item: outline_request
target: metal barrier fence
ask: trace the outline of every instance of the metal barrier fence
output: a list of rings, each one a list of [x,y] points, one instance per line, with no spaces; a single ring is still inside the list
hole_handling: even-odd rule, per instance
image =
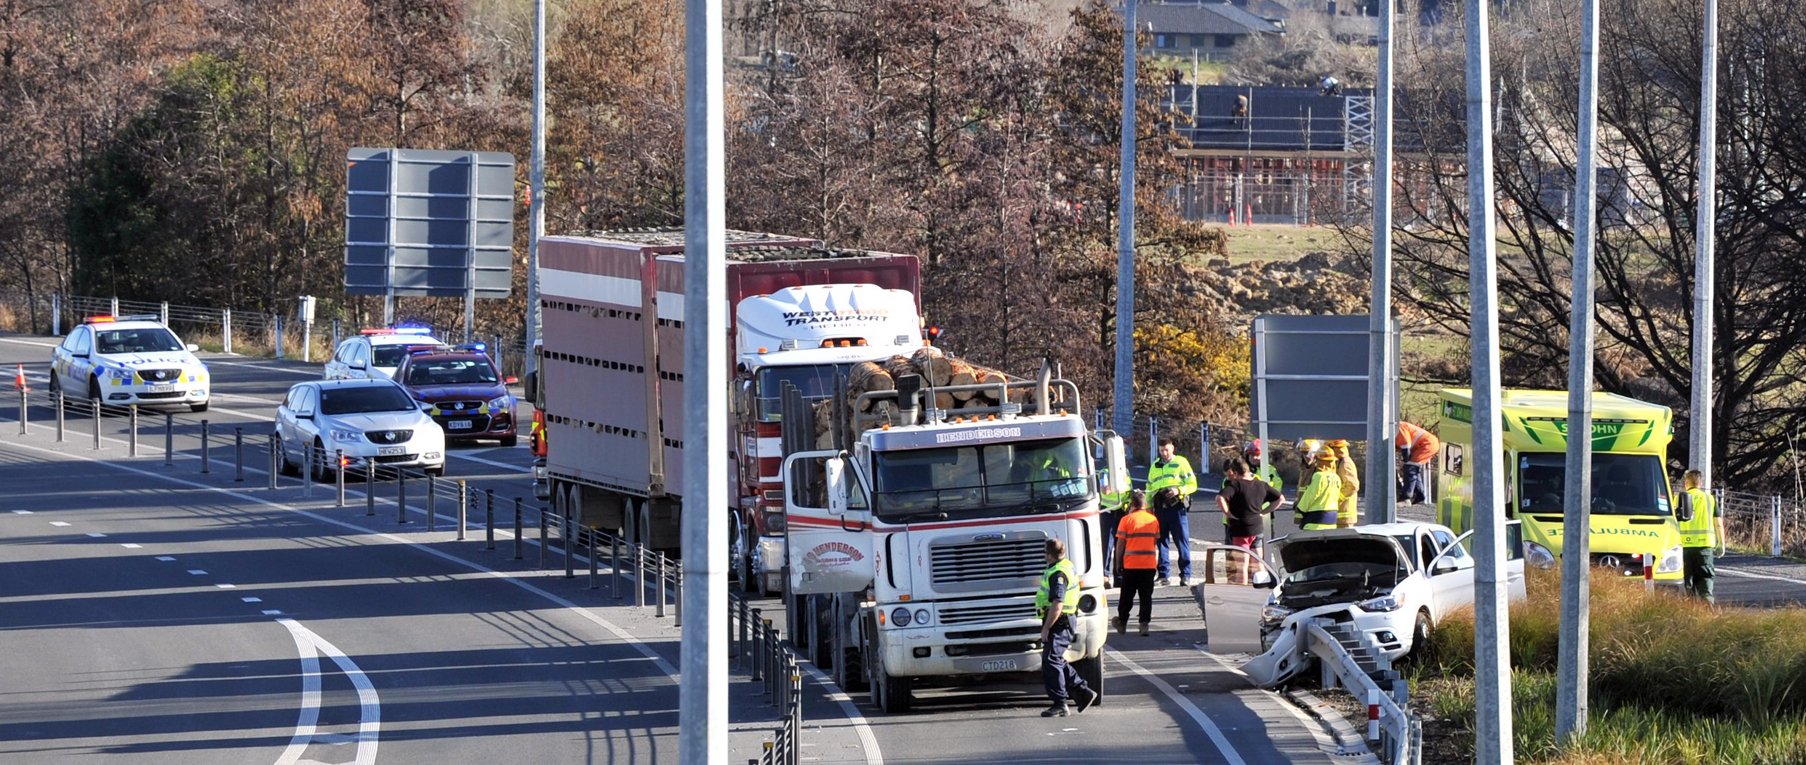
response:
[[[338,452],[325,453],[306,443],[298,453],[283,451],[267,425],[248,433],[243,425],[220,427],[201,413],[150,412],[135,405],[120,407],[31,388],[0,399],[0,420],[10,413],[17,427],[0,428],[0,438],[52,432],[57,443],[87,444],[94,451],[123,449],[129,458],[154,459],[160,456],[141,448],[141,441],[155,443],[161,430],[161,460],[168,474],[178,458],[195,461],[194,471],[222,484],[245,484],[247,471],[262,470],[268,490],[300,486],[303,499],[334,499],[333,507],[358,510],[346,497],[353,490],[362,493],[362,516],[375,519],[379,500],[394,503],[394,524],[436,532],[447,522],[462,542],[473,529],[482,531],[485,551],[494,551],[497,529],[513,529],[513,560],[524,560],[525,529],[538,526],[541,569],[548,554],[558,554],[567,580],[575,578],[578,558],[586,562],[589,590],[599,589],[601,556],[608,555],[612,597],[624,602],[623,585],[631,587],[634,605],[654,608],[657,618],[671,617],[673,627],[682,627],[683,571],[675,558],[613,535],[572,523],[570,518],[519,497],[504,497],[498,524],[495,491],[411,467],[357,464]],[[760,683],[763,697],[783,715],[755,762],[798,765],[802,700],[799,658],[770,622],[737,593],[729,593],[730,650],[739,667]]]
[[[1717,495],[1725,516],[1726,545],[1735,549],[1765,552],[1772,557],[1791,556],[1806,556],[1806,508],[1798,501],[1775,495],[1762,495],[1738,491],[1718,490]]]

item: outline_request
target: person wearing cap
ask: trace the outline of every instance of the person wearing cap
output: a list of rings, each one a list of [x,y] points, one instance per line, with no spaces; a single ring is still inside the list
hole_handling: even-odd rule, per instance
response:
[[[1400,481],[1398,501],[1409,504],[1420,504],[1428,501],[1429,497],[1425,475],[1428,465],[1434,458],[1441,446],[1438,438],[1427,430],[1414,424],[1400,420],[1394,442],[1395,448],[1400,451]]]
[[[1243,457],[1248,466],[1248,477],[1256,478],[1266,483],[1276,490],[1283,490],[1283,483],[1276,467],[1262,462],[1262,442],[1257,439],[1246,444],[1243,450]]]
[[[1151,497],[1156,516],[1160,520],[1161,532],[1158,547],[1158,573],[1162,584],[1171,585],[1169,560],[1176,553],[1181,585],[1189,587],[1191,572],[1191,558],[1189,546],[1189,512],[1190,496],[1198,489],[1194,470],[1185,456],[1175,454],[1174,442],[1165,439],[1160,445],[1157,459],[1149,468],[1146,483],[1146,491]]]
[[[1357,467],[1349,452],[1349,442],[1345,439],[1336,439],[1328,442],[1327,446],[1337,459],[1335,465],[1339,481],[1340,498],[1337,504],[1337,526],[1344,528],[1354,526],[1357,521],[1357,500],[1360,489],[1360,483]]]
[[[1308,531],[1336,528],[1341,495],[1340,479],[1335,468],[1337,459],[1333,451],[1326,447],[1319,449],[1311,455],[1311,461],[1315,469],[1311,474],[1309,482],[1301,491],[1296,504],[1297,522],[1301,530]]]

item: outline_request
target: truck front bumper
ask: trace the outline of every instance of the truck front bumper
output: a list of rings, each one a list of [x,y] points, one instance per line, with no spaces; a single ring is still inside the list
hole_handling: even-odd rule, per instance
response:
[[[1030,618],[985,624],[963,624],[956,627],[882,627],[881,662],[886,672],[897,677],[950,676],[1039,671],[1041,663],[1040,623]],[[1094,657],[1102,652],[1108,632],[1108,611],[1099,588],[1094,599],[1098,606],[1090,612],[1078,614],[1074,624],[1075,639],[1065,655],[1069,662]],[[960,637],[974,633],[984,633],[982,637]]]

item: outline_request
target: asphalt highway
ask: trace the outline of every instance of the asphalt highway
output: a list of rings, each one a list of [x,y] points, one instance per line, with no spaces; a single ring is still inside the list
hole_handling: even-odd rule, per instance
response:
[[[602,561],[600,587],[589,590],[584,560],[567,580],[556,545],[542,568],[525,448],[455,447],[440,490],[460,480],[496,498],[497,550],[484,550],[482,502],[473,505],[465,541],[456,540],[454,502],[442,495],[433,503],[436,531],[428,531],[424,487],[412,484],[406,508],[397,508],[393,485],[378,483],[368,516],[361,480],[349,485],[347,507],[338,507],[330,486],[268,488],[265,442],[274,408],[291,383],[319,376],[320,365],[208,355],[215,400],[210,412],[169,418],[173,454],[164,454],[164,418],[142,417],[135,458],[126,416],[103,417],[96,450],[91,416],[70,414],[61,443],[43,392],[52,338],[0,336],[0,369],[23,363],[35,391],[28,433],[19,436],[15,392],[0,393],[0,586],[0,677],[0,759],[23,761],[73,756],[125,755],[135,762],[613,762],[676,760],[678,631],[672,619],[613,596],[618,581]],[[1036,714],[1046,703],[1036,679],[922,690],[917,711],[888,717],[860,696],[847,698],[815,672],[806,681],[803,761],[856,763],[1083,762],[1325,763],[1339,760],[1318,724],[1271,693],[1254,690],[1229,664],[1201,651],[1201,623],[1183,590],[1163,588],[1153,636],[1112,637],[1105,704],[1080,716],[1046,719]],[[730,699],[732,762],[755,758],[778,713],[737,673]],[[514,498],[526,498],[524,560],[512,560]],[[209,421],[208,473],[201,473],[200,421]],[[235,432],[243,437],[244,481],[238,479]]]

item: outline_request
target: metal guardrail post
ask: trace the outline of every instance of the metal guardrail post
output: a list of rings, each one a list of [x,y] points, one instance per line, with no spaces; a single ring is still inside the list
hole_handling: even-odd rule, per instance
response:
[[[63,443],[66,439],[65,423],[66,417],[66,398],[60,391],[53,394],[52,402],[56,420],[56,443]],[[166,465],[169,463],[166,457]]]
[[[646,604],[645,580],[647,566],[645,558],[645,548],[637,543],[632,543],[630,548],[634,556],[635,576],[636,606],[643,608]]]
[[[598,565],[598,557],[596,551],[596,533],[593,529],[588,531],[587,538],[588,564],[588,580],[586,588],[592,590],[597,589]]]
[[[568,502],[561,513],[561,537],[564,561],[564,579],[574,579],[573,543],[572,534],[572,514]]]
[[[366,462],[364,471],[365,479],[364,491],[366,496],[366,516],[371,517],[375,515],[374,509],[375,495],[375,472],[373,463]],[[340,468],[341,472],[348,466],[341,464]]]
[[[427,529],[430,532],[436,531],[436,498],[437,491],[435,474],[427,471],[426,475],[427,491],[425,508]]]
[[[1781,557],[1783,545],[1782,527],[1782,501],[1779,495],[1771,496],[1770,516],[1771,540],[1771,557]]]
[[[662,619],[665,615],[666,599],[666,591],[665,582],[667,571],[667,560],[664,552],[658,552],[656,560],[656,577],[655,582],[657,598],[655,616]]]
[[[28,390],[22,388],[19,392],[19,436],[27,436],[29,415],[28,414]]]
[[[485,546],[485,551],[491,551],[495,549],[494,523],[494,494],[493,489],[485,489]]]
[[[100,399],[91,399],[90,402],[92,406],[93,442],[92,449],[97,450],[102,449],[100,432],[102,413]],[[205,454],[205,440],[203,440],[203,457]]]
[[[173,416],[170,412],[165,412],[165,466],[173,465]],[[62,417],[61,412],[61,406],[58,407],[59,427],[59,441],[61,441],[61,421]]]
[[[683,568],[679,566],[673,569],[672,578],[674,593],[673,608],[674,627],[682,627],[683,581]]]
[[[244,482],[243,427],[234,427],[235,482]],[[132,414],[133,426],[133,437],[132,442],[134,456],[135,454],[136,440],[135,436],[136,430],[136,408],[134,405]]]
[[[268,489],[273,490],[278,489],[279,474],[281,470],[281,457],[279,453],[275,434],[273,432],[266,437],[266,451],[268,466],[267,477]]]
[[[620,539],[618,535],[610,534],[610,560],[612,597],[617,600],[621,599],[620,586],[623,573],[619,565]]]
[[[397,500],[398,524],[408,524],[407,511],[405,469],[398,467],[395,469]]]
[[[517,497],[514,500],[513,529],[513,545],[514,549],[513,560],[521,560],[523,556],[523,547],[524,543],[522,531],[522,518],[523,510],[521,498]]]
[[[222,352],[229,354],[232,353],[232,332],[231,309],[222,309],[221,321],[222,323]]]
[[[343,454],[343,450],[335,450],[334,455],[336,494],[337,507],[346,507],[346,482],[345,473],[346,461]]]
[[[312,442],[307,442],[303,444],[302,483],[304,497],[311,497],[312,490],[315,474],[315,451]]]
[[[204,418],[201,422],[201,447],[200,451],[201,459],[201,474],[210,474],[210,421]]]
[[[469,489],[465,480],[459,480],[458,485],[457,525],[456,540],[461,541],[466,540],[466,533],[469,499]]]
[[[541,506],[538,513],[539,523],[539,531],[538,568],[543,570],[545,566],[545,559],[548,542],[548,519],[546,508]]]
[[[738,601],[739,619],[739,642],[740,652],[738,658],[743,666],[749,663],[748,646],[750,636],[749,605],[743,596]]]
[[[757,625],[763,623],[762,616],[762,609],[752,607],[751,614],[752,649],[749,653],[748,658],[751,679],[757,681],[761,679],[762,650],[762,641],[758,640]],[[749,625],[745,619],[742,619],[743,633]],[[748,641],[744,637],[743,643]]]
[[[129,428],[128,455],[134,458],[138,456],[138,433],[139,411],[138,405],[132,404],[128,409]],[[21,410],[23,418],[23,406]]]

